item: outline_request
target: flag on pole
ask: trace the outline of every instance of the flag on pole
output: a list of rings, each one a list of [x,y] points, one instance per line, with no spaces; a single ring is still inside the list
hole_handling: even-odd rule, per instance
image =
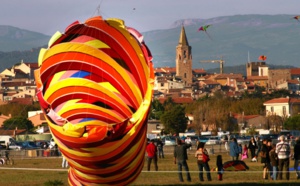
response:
[[[264,61],[268,58],[266,56],[262,55],[260,56],[259,56],[258,60],[263,60]]]

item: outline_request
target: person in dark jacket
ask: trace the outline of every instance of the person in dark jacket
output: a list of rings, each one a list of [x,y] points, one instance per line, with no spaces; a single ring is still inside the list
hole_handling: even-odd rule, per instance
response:
[[[189,168],[186,160],[188,159],[187,152],[187,148],[188,150],[191,146],[191,144],[183,144],[181,140],[177,138],[177,140],[176,138],[177,144],[174,149],[174,164],[177,164],[178,166],[178,173],[180,182],[182,182],[184,181],[182,175],[182,166],[185,169],[187,178],[187,181],[191,182],[191,176],[190,178]]]
[[[271,178],[272,180],[276,180],[277,178],[278,162],[278,158],[276,152],[275,153],[276,148],[276,144],[272,144],[272,148],[269,153],[270,161],[272,168],[272,174]]]
[[[255,153],[257,146],[256,142],[254,138],[255,137],[251,137],[251,138],[248,145],[248,149],[250,150],[251,156],[251,161],[257,161],[256,154]]]
[[[268,173],[270,165],[270,160],[269,153],[270,149],[267,145],[267,139],[263,139],[261,151],[261,163],[264,164],[263,169],[263,179],[268,179]]]
[[[158,171],[157,160],[157,148],[154,143],[154,142],[153,138],[147,146],[146,145],[147,159],[147,170],[150,171],[150,168],[152,160],[153,160],[154,166],[155,166],[155,170]]]
[[[298,136],[296,139],[296,143],[294,147],[294,168],[296,172],[297,176],[297,179],[300,179],[300,172],[298,168],[300,161],[300,139]]]

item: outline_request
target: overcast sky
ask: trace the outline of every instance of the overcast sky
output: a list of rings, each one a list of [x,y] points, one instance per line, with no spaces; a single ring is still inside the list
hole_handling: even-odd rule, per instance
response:
[[[126,25],[135,28],[141,32],[159,29],[169,28],[176,20],[192,18],[206,19],[221,16],[245,14],[269,14],[267,15],[284,14],[296,15],[300,14],[300,0],[1,0],[0,13],[0,25],[7,25],[51,35],[58,31],[63,32],[68,25],[77,20],[83,22],[88,18],[96,15],[100,15],[107,19],[112,17],[124,19]]]

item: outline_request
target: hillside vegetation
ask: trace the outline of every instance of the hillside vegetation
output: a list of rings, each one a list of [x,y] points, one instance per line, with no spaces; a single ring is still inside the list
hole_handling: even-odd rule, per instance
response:
[[[157,30],[141,33],[144,35],[145,41],[152,53],[155,67],[170,66],[175,66],[175,50],[178,43],[181,27],[184,24],[189,44],[192,48],[193,60],[193,68],[199,68],[210,69],[214,68],[218,69],[219,64],[211,63],[200,63],[200,60],[209,60],[220,59],[221,55],[225,61],[224,68],[224,72],[228,73],[227,67],[245,65],[249,61],[257,61],[260,55],[267,55],[267,65],[285,65],[298,67],[300,57],[298,48],[300,41],[300,24],[295,20],[291,19],[292,15],[236,15],[234,16],[226,16],[207,19],[188,19],[176,21],[171,29]],[[42,46],[46,47],[50,37],[46,35],[9,26],[0,26],[0,71],[10,67],[22,60],[26,62],[36,62],[38,58],[39,50]],[[212,24],[206,32],[197,32],[198,28],[205,24]],[[220,70],[214,70],[216,73]],[[210,39],[207,34],[212,38]]]

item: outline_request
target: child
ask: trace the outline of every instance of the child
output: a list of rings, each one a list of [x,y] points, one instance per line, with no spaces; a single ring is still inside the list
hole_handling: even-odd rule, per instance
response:
[[[247,145],[244,145],[243,152],[241,160],[247,159],[248,157],[248,149]]]
[[[276,180],[277,174],[278,160],[276,152],[275,153],[276,148],[276,144],[272,144],[272,148],[269,153],[270,160],[272,168],[272,174],[271,178],[272,180]]]
[[[217,158],[216,163],[217,169],[218,173],[217,171],[218,175],[218,180],[222,181],[222,175],[224,171],[223,166],[222,160],[222,156],[220,155],[218,155]]]

